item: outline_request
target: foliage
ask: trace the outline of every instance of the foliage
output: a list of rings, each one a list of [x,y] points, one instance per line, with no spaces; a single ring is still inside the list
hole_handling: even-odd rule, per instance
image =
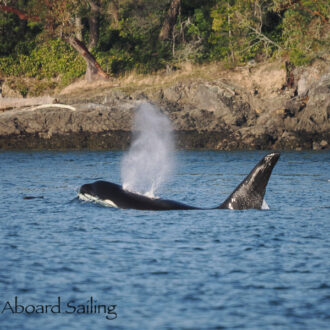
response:
[[[16,15],[12,14],[6,15],[0,11],[0,56],[7,56],[13,53],[20,51],[19,47],[21,46],[25,49],[28,45],[33,48],[35,44],[34,41],[36,37],[41,31],[41,27],[39,24],[32,22],[21,21]],[[22,45],[25,44],[25,46]]]
[[[93,53],[102,68],[110,74],[119,74],[133,69],[139,72],[150,72],[164,67],[169,64],[185,61],[199,62],[221,60],[234,65],[247,62],[252,59],[259,60],[283,54],[295,65],[306,65],[317,56],[321,56],[329,49],[329,14],[330,4],[328,0],[181,0],[181,8],[170,40],[159,41],[159,33],[171,0],[87,0],[83,1],[69,0],[50,1],[46,0],[0,0],[0,5],[4,3],[11,5],[17,4],[18,9],[24,9],[27,14],[41,19],[28,21],[18,19],[14,14],[0,12],[0,69],[1,75],[34,77],[40,79],[60,76],[63,85],[84,74],[86,67],[84,62],[65,41],[65,36],[75,34],[75,23],[77,18],[81,19],[83,41],[87,45],[90,35],[90,15],[97,15],[98,23],[98,42],[93,49]]]
[[[327,0],[312,1],[306,0],[296,1],[288,4],[289,1],[275,0],[273,9],[282,15],[282,34],[283,46],[288,50],[292,63],[296,65],[303,65],[309,63],[312,59],[321,54],[328,51],[329,47],[329,24],[330,2]]]
[[[0,57],[0,72],[4,75],[21,77],[19,76],[34,77],[39,79],[48,78],[52,78],[60,75],[62,78],[62,82],[64,85],[70,82],[75,78],[81,76],[85,71],[85,63],[67,44],[62,41],[56,40],[50,40],[40,44],[28,52],[29,47],[25,48],[26,43],[18,44],[16,47],[19,52],[8,57]]]

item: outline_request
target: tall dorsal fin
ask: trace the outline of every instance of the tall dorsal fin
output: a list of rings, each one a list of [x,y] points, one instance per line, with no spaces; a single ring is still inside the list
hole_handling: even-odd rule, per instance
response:
[[[261,209],[267,184],[273,169],[279,158],[281,154],[277,153],[270,153],[263,158],[253,169],[243,181],[239,185],[227,199],[217,208],[222,209],[234,209],[238,210],[254,208],[257,209]]]

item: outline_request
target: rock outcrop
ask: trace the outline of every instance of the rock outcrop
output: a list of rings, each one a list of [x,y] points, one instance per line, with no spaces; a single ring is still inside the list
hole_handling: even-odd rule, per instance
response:
[[[168,86],[144,88],[130,93],[119,87],[95,89],[83,94],[77,92],[57,96],[57,105],[45,107],[29,107],[13,109],[0,113],[0,149],[124,149],[130,144],[133,113],[137,103],[144,101],[152,102],[161,108],[171,119],[176,135],[178,148],[196,148],[230,150],[237,149],[329,149],[330,121],[330,73],[329,66],[324,64],[295,72],[295,84],[293,88],[287,88],[287,74],[284,66],[276,65],[272,63],[261,66],[240,68],[215,79],[202,79],[179,81]],[[58,103],[69,104],[72,108],[58,105]]]

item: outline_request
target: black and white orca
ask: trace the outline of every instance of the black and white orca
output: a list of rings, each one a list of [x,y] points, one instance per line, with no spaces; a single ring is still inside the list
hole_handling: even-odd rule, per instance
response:
[[[89,184],[84,184],[80,189],[78,195],[81,200],[94,201],[110,206],[125,209],[150,210],[156,211],[167,210],[182,210],[205,209],[230,209],[234,210],[253,209],[261,209],[263,202],[267,184],[273,169],[280,156],[280,153],[270,153],[261,159],[257,165],[252,170],[225,201],[218,206],[211,208],[200,208],[184,204],[176,201],[157,198],[152,198],[124,190],[121,185],[105,181],[99,181]]]

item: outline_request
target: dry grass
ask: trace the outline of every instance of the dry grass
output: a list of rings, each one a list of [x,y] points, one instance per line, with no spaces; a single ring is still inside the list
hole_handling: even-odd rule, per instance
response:
[[[159,71],[155,73],[145,75],[136,73],[134,70],[130,72],[117,79],[119,86],[124,89],[137,89],[154,88],[165,87],[176,83],[181,81],[185,81],[198,78],[205,79],[214,79],[219,77],[224,73],[224,68],[222,64],[215,63],[199,65],[186,62],[178,67],[170,68],[166,70]]]
[[[98,89],[103,88],[112,87],[116,84],[111,80],[100,80],[92,82],[88,82],[84,79],[80,79],[64,88],[60,93],[60,95],[69,95],[78,91],[82,92],[87,91],[93,89]]]
[[[197,79],[215,79],[221,77],[226,70],[222,64],[215,63],[199,65],[186,62],[179,67],[171,68],[167,70],[163,70],[150,74],[140,74],[133,70],[118,77],[106,81],[102,80],[89,83],[81,79],[63,89],[60,93],[60,95],[70,95],[78,93],[87,93],[95,91],[100,92],[107,89],[116,87],[130,93],[140,90],[156,89],[169,86],[178,83],[178,82]]]
[[[118,77],[113,77],[108,80],[100,80],[92,82],[87,82],[82,78],[60,91],[59,95],[66,97],[87,97],[100,95],[114,88],[119,89],[129,94],[139,91],[140,92],[157,90],[181,83],[185,83],[190,81],[201,80],[210,81],[220,79],[226,79],[239,86],[249,89],[258,88],[260,91],[264,89],[273,89],[274,85],[274,78],[276,81],[276,85],[280,85],[285,77],[285,70],[277,63],[261,63],[254,66],[235,67],[234,69],[227,68],[223,63],[195,64],[186,62],[177,66],[163,70],[150,74],[140,74],[133,70]],[[270,69],[271,73],[266,71]]]

